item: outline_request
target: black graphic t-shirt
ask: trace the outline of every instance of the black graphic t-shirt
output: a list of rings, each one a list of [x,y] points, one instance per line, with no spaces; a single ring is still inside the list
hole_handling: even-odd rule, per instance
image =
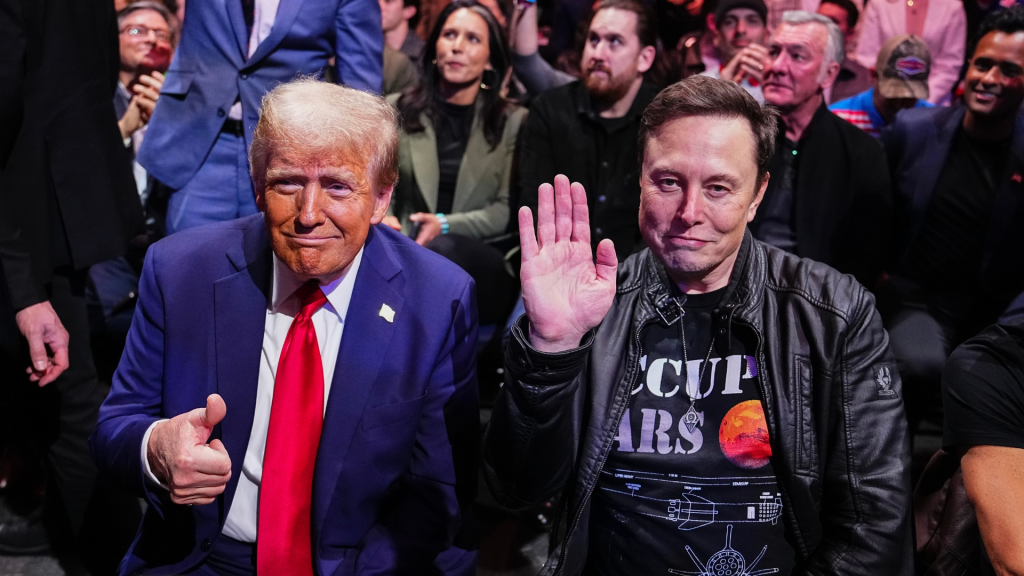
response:
[[[648,324],[641,334],[641,370],[592,499],[587,576],[683,575],[696,576],[733,576],[790,575],[795,562],[795,552],[785,539],[782,517],[783,505],[775,471],[770,461],[771,451],[758,381],[759,371],[753,353],[734,337],[724,358],[719,355],[720,346],[712,346],[712,314],[724,290],[686,297],[684,318],[669,326],[659,322]],[[680,323],[685,334],[685,358]]]

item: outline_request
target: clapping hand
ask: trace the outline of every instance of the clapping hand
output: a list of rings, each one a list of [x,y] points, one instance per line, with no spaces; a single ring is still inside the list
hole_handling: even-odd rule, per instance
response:
[[[522,255],[521,278],[524,303],[530,323],[529,337],[532,346],[543,352],[558,352],[576,347],[587,332],[599,325],[610,308],[616,289],[617,260],[612,240],[604,239],[598,244],[595,264],[591,247],[590,226],[586,193],[581,183],[570,184],[565,175],[557,175],[553,186],[545,183],[538,190],[538,225],[535,237],[531,209],[524,207],[518,212]]]

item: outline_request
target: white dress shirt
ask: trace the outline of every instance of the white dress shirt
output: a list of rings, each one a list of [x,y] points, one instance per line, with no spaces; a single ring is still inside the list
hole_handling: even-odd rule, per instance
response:
[[[253,424],[235,494],[222,531],[224,535],[243,542],[255,542],[257,537],[259,492],[277,368],[281,352],[291,325],[301,306],[295,292],[304,283],[274,254],[272,297],[267,310]],[[363,252],[362,248],[338,279],[321,287],[328,302],[315,312],[312,319],[320,350],[324,377],[324,410],[327,404],[347,313]],[[142,444],[144,469],[151,482],[160,484],[149,467],[146,449],[154,424],[145,434]]]
[[[253,24],[248,44],[247,58],[251,58],[262,41],[268,37],[273,27],[281,0],[255,0],[253,8]],[[241,101],[236,101],[229,111],[228,118],[236,120],[242,120],[242,114]],[[231,2],[240,0],[227,0]]]

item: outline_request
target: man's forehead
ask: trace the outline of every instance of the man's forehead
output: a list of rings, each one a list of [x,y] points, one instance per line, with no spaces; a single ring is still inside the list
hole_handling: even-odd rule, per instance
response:
[[[146,24],[151,26],[156,22],[165,28],[169,28],[162,15],[154,10],[148,9],[138,9],[127,15],[124,20],[124,25],[139,24]]]
[[[727,11],[723,17],[723,19],[732,18],[739,20],[746,20],[751,17],[756,18],[760,23],[761,19],[760,13],[752,9],[744,7],[738,7]]]
[[[772,45],[784,47],[802,47],[817,50],[822,50],[827,42],[827,29],[821,24],[814,22],[799,24],[784,23],[776,31],[771,40]]]
[[[975,57],[983,55],[997,59],[1005,59],[1012,62],[1019,63],[1024,57],[1024,31],[1012,33],[1007,33],[995,30],[985,35],[978,43],[975,53]]]
[[[739,116],[684,116],[666,122],[652,132],[644,156],[644,169],[673,170],[707,164],[705,168],[716,173],[730,172],[738,174],[745,170],[757,170],[756,153],[747,153],[756,151],[756,142],[749,120]]]
[[[360,150],[355,146],[345,146],[341,145],[326,147],[291,145],[274,147],[267,169],[273,171],[316,170],[320,172],[347,172],[361,176],[365,174],[369,157],[368,146]]]
[[[637,14],[631,11],[614,8],[605,8],[596,13],[591,23],[590,32],[602,35],[607,34],[616,34],[635,37],[637,36]]]

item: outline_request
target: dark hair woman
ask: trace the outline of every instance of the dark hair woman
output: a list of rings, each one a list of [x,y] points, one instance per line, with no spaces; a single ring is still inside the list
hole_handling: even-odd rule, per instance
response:
[[[509,67],[509,54],[503,31],[490,11],[474,0],[455,0],[442,11],[424,49],[420,84],[392,97],[403,119],[399,153],[399,179],[386,222],[413,235],[416,242],[450,258],[469,272],[477,282],[482,315],[491,311],[483,299],[492,290],[500,301],[514,296],[514,286],[505,287],[506,280],[511,280],[504,268],[501,252],[483,242],[505,233],[509,219],[509,184],[516,139],[527,112],[502,98],[499,89]]]

